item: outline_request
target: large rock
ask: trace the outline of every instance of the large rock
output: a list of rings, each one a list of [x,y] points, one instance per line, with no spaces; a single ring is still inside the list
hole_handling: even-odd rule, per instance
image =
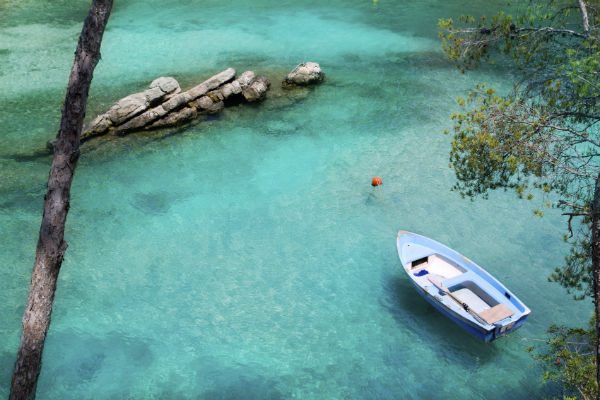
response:
[[[298,86],[305,86],[319,83],[324,80],[324,75],[319,64],[314,62],[307,62],[298,65],[286,76],[283,82],[283,87]]]
[[[180,87],[178,83],[174,78],[168,77],[159,77],[152,82],[149,87],[152,88],[159,88],[162,92],[167,93],[179,92],[181,91]]]
[[[254,102],[263,100],[266,96],[270,83],[266,77],[260,76],[255,79],[246,87],[242,90],[242,94],[245,100],[249,102]]]
[[[245,71],[232,83],[237,82],[239,85],[243,98],[248,102],[253,102],[262,100],[266,97],[266,93],[270,85],[270,83],[266,77],[258,76],[252,71]]]
[[[169,114],[164,118],[156,121],[146,128],[151,129],[156,129],[166,127],[170,127],[180,125],[189,122],[197,117],[197,112],[195,108],[191,107],[185,107]]]
[[[250,85],[256,78],[256,74],[252,71],[245,71],[236,79],[239,83],[242,89]]]
[[[231,97],[241,97],[243,89],[239,79],[235,80],[207,93],[190,104],[197,109],[199,113],[215,114],[223,110],[225,106],[225,101]],[[254,72],[248,71],[241,75],[244,83],[244,89],[247,85],[247,83],[251,83],[252,79],[246,82],[246,78],[249,78],[249,72],[254,79]]]
[[[221,91],[225,99],[233,95],[241,94],[242,90],[241,85],[239,81],[235,80],[230,83],[225,84],[221,89]]]
[[[159,77],[150,84],[149,88],[143,92],[130,95],[120,100],[106,113],[113,126],[119,125],[143,112],[149,108],[161,103],[167,95],[180,92],[181,90],[178,82],[173,77]]]
[[[200,113],[215,114],[223,110],[224,106],[224,102],[216,97],[207,95],[208,96],[203,96],[195,101],[193,104]]]
[[[85,128],[81,136],[81,140],[84,141],[88,138],[106,133],[112,125],[110,118],[108,117],[108,113],[105,113],[98,116],[91,122],[89,126]]]
[[[173,77],[160,77],[153,81],[147,90],[127,96],[117,101],[107,112],[96,117],[84,131],[81,138],[85,141],[88,137],[104,134],[112,127],[118,126],[137,116],[150,108],[155,106],[164,100],[170,95],[177,93],[181,91],[179,84]]]
[[[224,71],[214,76],[202,83],[194,87],[186,92],[191,98],[193,100],[203,95],[209,91],[215,89],[220,86],[231,81],[235,78],[236,71],[232,68],[229,68]]]
[[[211,90],[215,89],[224,84],[231,81],[235,78],[235,71],[232,67],[227,69],[185,92],[175,95],[161,105],[144,112],[122,125],[118,126],[116,129],[119,134],[125,134],[130,131],[143,129],[169,113],[187,104],[204,95]]]
[[[169,94],[176,93],[181,91],[179,84],[173,77],[160,77],[152,82],[149,89],[143,92],[130,95],[118,101],[107,113],[109,118],[113,125],[119,125],[128,120],[138,115],[149,108],[158,104]]]
[[[214,114],[220,112],[226,106],[242,103],[256,102],[265,99],[270,86],[269,80],[263,76],[258,76],[252,71],[246,71],[236,78],[236,71],[231,67],[186,91],[182,91],[177,81],[170,77],[161,77],[153,81],[145,91],[130,95],[119,100],[106,112],[95,118],[82,136],[82,140],[108,133],[122,135],[135,131],[171,127],[186,123],[204,114]],[[286,78],[283,85],[296,86],[304,86],[323,81],[324,76],[318,63],[309,62],[298,65]],[[287,93],[309,92],[308,88]]]

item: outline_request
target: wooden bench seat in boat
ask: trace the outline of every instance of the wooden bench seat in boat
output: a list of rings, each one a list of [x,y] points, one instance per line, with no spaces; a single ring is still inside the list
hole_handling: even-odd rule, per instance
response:
[[[489,324],[493,324],[511,316],[515,313],[511,310],[504,304],[499,304],[491,308],[485,310],[479,313],[479,316],[483,319]]]
[[[461,301],[466,304],[484,320],[489,324],[493,324],[511,316],[515,313],[502,303],[496,305],[492,307],[479,296],[467,288],[463,288],[451,293]]]

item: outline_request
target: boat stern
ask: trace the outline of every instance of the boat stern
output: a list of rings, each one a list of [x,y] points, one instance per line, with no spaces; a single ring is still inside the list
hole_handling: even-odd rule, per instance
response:
[[[497,339],[510,333],[518,329],[524,324],[528,317],[528,315],[522,315],[518,320],[514,321],[502,326],[498,326],[494,331],[493,340]]]

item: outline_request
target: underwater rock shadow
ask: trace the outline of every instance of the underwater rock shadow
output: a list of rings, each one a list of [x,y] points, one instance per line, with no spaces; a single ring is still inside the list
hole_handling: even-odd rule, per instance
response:
[[[142,192],[134,193],[131,203],[134,208],[146,215],[163,215],[167,213],[174,204],[190,196],[190,194],[174,193],[169,191],[159,190],[158,191]]]
[[[281,400],[289,398],[282,393],[276,386],[276,381],[270,379],[266,379],[258,376],[254,376],[234,375],[236,380],[228,380],[221,378],[222,382],[217,382],[217,387],[201,394],[198,398],[204,400]],[[226,376],[226,373],[221,376]]]
[[[202,383],[198,382],[195,387],[186,389],[176,389],[181,386],[178,381],[180,377],[171,373],[169,381],[164,383],[155,398],[166,400],[179,399],[212,400],[281,400],[290,398],[289,394],[284,393],[277,387],[282,385],[282,382],[272,378],[261,376],[250,366],[237,368],[229,367],[223,367],[218,360],[210,357],[202,357],[193,362],[189,367],[201,377]],[[206,382],[207,377],[212,383]]]
[[[456,70],[456,66],[452,62],[448,60],[444,53],[436,49],[431,50],[411,51],[388,51],[380,58],[376,60],[369,56],[360,53],[352,52],[343,53],[339,56],[343,62],[356,68],[359,67],[366,70],[374,67],[373,66],[386,68],[416,71],[429,70]]]
[[[447,70],[452,71],[457,69],[455,65],[441,52],[437,50],[406,52],[387,52],[382,59],[383,65],[389,65],[415,70]]]
[[[145,214],[165,214],[169,210],[171,206],[171,202],[169,198],[169,193],[164,191],[157,191],[159,192],[143,193],[134,193],[134,199],[131,204],[137,209]]]
[[[385,295],[380,301],[381,306],[385,308],[400,325],[411,330],[416,336],[428,338],[424,342],[442,343],[446,344],[444,348],[445,356],[455,362],[462,363],[466,368],[473,367],[476,363],[487,363],[491,362],[500,355],[500,350],[495,343],[486,343],[470,335],[440,313],[424,299],[420,296],[408,281],[398,276],[393,276],[385,279],[383,284]]]
[[[44,357],[45,363],[45,367],[42,373],[42,379],[47,380],[46,387],[54,387],[57,381],[64,387],[70,390],[88,384],[105,371],[112,368],[116,365],[123,365],[131,369],[146,369],[153,363],[155,358],[150,345],[145,339],[128,337],[115,331],[100,337],[73,331],[51,333],[48,338]],[[124,373],[122,377],[124,386],[131,377]],[[117,364],[116,360],[121,360]]]
[[[515,382],[514,385],[503,388],[501,399],[521,400],[528,400],[537,398],[544,399],[552,399],[565,398],[565,392],[563,387],[559,383],[551,381],[542,381],[542,377],[541,374],[532,376],[530,380],[525,378]],[[531,384],[532,378],[536,384]]]

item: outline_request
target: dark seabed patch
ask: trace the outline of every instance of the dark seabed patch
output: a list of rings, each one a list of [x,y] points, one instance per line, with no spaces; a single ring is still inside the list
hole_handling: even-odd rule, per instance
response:
[[[200,398],[206,400],[236,400],[240,399],[251,400],[282,400],[290,397],[284,395],[277,387],[276,382],[262,377],[252,375],[251,371],[236,369],[223,371],[216,380],[214,388],[207,391],[200,395]]]
[[[87,384],[103,372],[110,373],[102,370],[114,365],[128,365],[138,370],[143,370],[153,363],[154,358],[150,345],[146,340],[124,335],[114,332],[99,337],[77,332],[50,332],[47,340],[44,357],[51,357],[54,361],[46,366],[43,374],[46,379],[52,382],[57,382],[71,388]],[[121,377],[126,380],[126,376]]]
[[[171,197],[168,192],[160,191],[155,192],[145,193],[137,193],[133,195],[134,198],[132,202],[133,206],[139,210],[146,213],[158,214],[162,214],[166,213],[169,209],[171,205]]]

